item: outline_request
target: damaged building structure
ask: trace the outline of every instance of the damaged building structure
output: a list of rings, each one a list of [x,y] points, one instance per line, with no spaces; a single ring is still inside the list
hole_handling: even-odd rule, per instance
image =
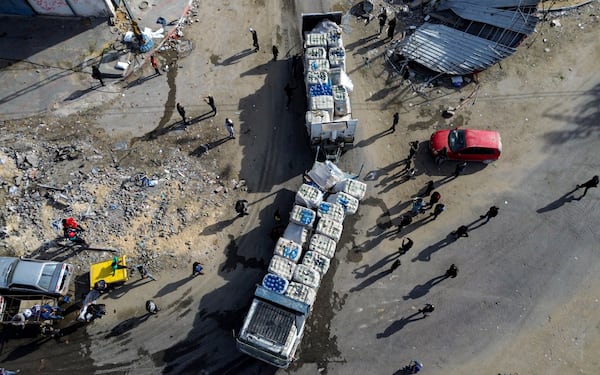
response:
[[[521,42],[533,32],[539,20],[537,13],[539,0],[436,0],[428,2],[426,9],[425,22],[393,47],[393,55],[403,68],[409,65],[416,64],[438,73],[457,76],[470,74],[482,71],[514,53]]]

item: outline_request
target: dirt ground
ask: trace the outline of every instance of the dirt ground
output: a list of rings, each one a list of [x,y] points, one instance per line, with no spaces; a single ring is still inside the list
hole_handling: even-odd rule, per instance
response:
[[[3,188],[0,194],[2,236],[0,247],[11,256],[36,256],[73,262],[83,276],[90,263],[113,255],[101,249],[114,249],[130,257],[132,263],[145,263],[163,282],[128,291],[131,298],[109,300],[115,313],[88,330],[97,341],[118,322],[143,313],[143,307],[132,302],[148,294],[164,297],[164,305],[174,306],[195,293],[195,298],[227,284],[227,276],[215,277],[200,286],[177,289],[193,260],[204,262],[207,275],[228,270],[232,239],[255,228],[264,238],[272,224],[271,215],[290,195],[275,195],[298,184],[300,173],[310,165],[311,155],[307,151],[286,166],[278,163],[278,153],[302,151],[304,141],[285,128],[289,121],[303,122],[303,98],[296,94],[289,112],[281,106],[282,89],[289,78],[292,56],[299,52],[297,26],[297,9],[282,9],[267,1],[224,1],[219,8],[201,1],[195,6],[199,13],[219,14],[188,26],[184,37],[196,46],[192,55],[178,60],[168,52],[159,56],[161,64],[171,66],[161,82],[135,85],[135,80],[150,73],[149,67],[117,87],[129,100],[114,100],[88,110],[64,116],[51,113],[46,116],[7,121],[0,126],[0,178]],[[560,112],[546,106],[545,100],[574,96],[589,89],[586,77],[598,69],[600,54],[598,43],[598,2],[577,9],[549,15],[548,19],[559,19],[562,26],[552,27],[545,21],[520,47],[515,55],[479,75],[478,93],[465,100],[475,89],[474,82],[457,91],[446,84],[426,88],[420,96],[398,77],[392,76],[382,59],[387,47],[382,42],[366,47],[358,41],[376,30],[376,24],[365,26],[351,17],[347,18],[349,54],[355,90],[352,95],[353,110],[364,125],[356,137],[361,151],[344,157],[340,165],[347,170],[364,173],[393,163],[408,154],[408,140],[426,140],[433,129],[466,124],[486,129],[501,129],[506,151],[500,164],[488,167],[511,178],[482,180],[477,189],[487,192],[476,196],[467,210],[485,206],[494,192],[512,188],[514,182],[526,178],[527,171],[545,160],[532,135],[550,132],[544,116],[561,116]],[[598,311],[574,319],[579,305],[600,293],[598,284],[584,282],[579,292],[539,325],[507,337],[452,373],[475,373],[483,367],[497,368],[516,356],[521,373],[554,374],[557,362],[573,360],[583,364],[578,373],[591,374],[600,367],[595,354],[600,348],[600,335],[596,326],[583,345],[565,346],[573,331],[600,318]],[[85,239],[100,251],[81,251],[63,246],[56,221],[68,215],[77,218],[86,228]],[[402,191],[378,189],[377,195],[392,201],[420,188],[420,182],[408,181]],[[221,35],[217,45],[208,30],[222,30],[218,24],[221,19],[237,20],[239,32]],[[372,148],[378,133],[388,128],[395,111],[400,112],[401,129]],[[251,214],[244,223],[236,219],[232,206],[240,197],[251,201]],[[97,363],[127,363],[130,359],[127,352],[95,353]],[[265,42],[259,54],[249,53],[248,27],[255,27]],[[181,126],[173,105],[181,100],[193,119],[191,127]],[[448,205],[461,203],[463,186],[453,184],[444,193]],[[237,140],[226,140],[223,123],[227,116],[236,122]],[[243,254],[266,244],[246,241],[236,255],[241,263],[250,261]],[[418,173],[436,177],[448,172],[417,163]],[[544,363],[521,354],[533,347],[548,354]],[[217,98],[218,113],[213,116],[201,97],[210,94]],[[280,45],[280,62],[270,63],[270,44]],[[140,186],[139,174],[159,181],[155,187]],[[348,11],[352,3],[334,1],[328,9]],[[441,118],[443,109],[460,106],[452,119]],[[262,140],[270,132],[276,135],[271,144]],[[428,233],[417,233],[415,240],[426,240]],[[249,265],[260,273],[263,263]],[[163,285],[174,285],[169,296]],[[165,342],[152,347],[164,350]],[[187,86],[176,94],[175,86]],[[546,78],[531,81],[532,76]]]

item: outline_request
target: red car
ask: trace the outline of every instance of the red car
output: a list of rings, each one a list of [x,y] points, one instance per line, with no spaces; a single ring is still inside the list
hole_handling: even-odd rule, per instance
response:
[[[500,134],[494,131],[466,129],[453,129],[451,130],[440,130],[431,135],[429,146],[431,155],[435,158],[436,162],[440,163],[446,160],[474,161],[488,163],[495,161],[499,158],[502,151],[502,146]]]

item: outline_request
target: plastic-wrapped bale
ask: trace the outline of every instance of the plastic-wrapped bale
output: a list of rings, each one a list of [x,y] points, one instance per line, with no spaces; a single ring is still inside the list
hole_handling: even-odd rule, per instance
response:
[[[278,275],[270,273],[267,273],[263,279],[262,283],[263,287],[279,294],[284,294],[286,291],[289,284],[289,281]]]
[[[349,96],[346,88],[340,85],[332,86],[332,93],[334,101],[334,113],[339,116],[344,116],[351,113],[351,108]]]
[[[312,110],[319,110],[328,111],[330,118],[333,118],[334,104],[333,97],[330,95],[323,95],[321,96],[316,96],[310,97],[309,104],[309,108]]]
[[[320,219],[317,224],[316,232],[324,235],[332,239],[337,242],[339,242],[342,233],[343,227],[342,223],[325,217]]]
[[[305,50],[305,51],[304,55],[307,60],[326,59],[327,57],[327,52],[325,48],[323,47],[310,47]]]
[[[311,267],[302,264],[298,264],[295,269],[293,275],[293,281],[299,282],[315,289],[319,287],[321,274],[315,269]]]
[[[316,59],[314,60],[308,60],[307,63],[308,68],[307,71],[328,71],[330,67],[329,60],[325,59]]]
[[[283,238],[294,242],[302,247],[308,240],[309,234],[310,236],[310,231],[307,227],[303,226],[293,223],[289,223],[286,228],[283,234]]]
[[[317,270],[321,275],[321,276],[325,275],[329,268],[330,264],[330,259],[319,253],[311,251],[307,251],[302,259],[301,264],[306,265]]]
[[[309,251],[317,252],[331,259],[334,257],[336,249],[337,243],[332,239],[324,235],[316,233],[311,237],[309,245]]]
[[[306,123],[309,124],[317,124],[326,123],[330,122],[330,117],[329,112],[325,111],[317,110],[313,110],[315,111],[307,111],[306,114]]]
[[[354,197],[349,194],[342,192],[337,193],[329,196],[327,201],[331,203],[337,203],[343,206],[346,214],[355,214],[358,209],[359,202],[357,198]]]
[[[329,96],[333,95],[333,91],[332,86],[327,83],[323,83],[323,84],[320,83],[315,85],[310,85],[309,90],[308,88],[308,93],[310,97],[325,96]]]
[[[316,217],[316,213],[311,209],[298,205],[294,205],[294,206],[290,214],[290,221],[300,225],[312,227]]]
[[[317,213],[318,217],[323,218],[321,217],[326,217],[339,222],[343,222],[345,215],[344,208],[340,204],[327,202],[323,202],[318,206]]]
[[[276,243],[274,253],[279,256],[292,260],[293,262],[297,263],[302,253],[302,246],[297,243],[286,238],[280,237]]]
[[[316,161],[310,171],[307,173],[311,180],[319,186],[323,191],[327,191],[331,189],[337,183],[341,181],[346,178],[346,174],[340,170],[337,166],[329,161],[327,161],[324,163]]]
[[[329,81],[329,76],[327,72],[325,71],[308,71],[306,77],[306,81],[309,86],[312,85],[316,85],[326,83],[330,82]]]
[[[317,187],[306,184],[302,184],[299,188],[295,198],[295,203],[302,205],[312,208],[316,208],[323,200],[323,194]]]
[[[343,192],[350,195],[359,200],[362,200],[366,194],[367,186],[366,184],[360,181],[352,179],[346,179],[337,183],[333,188],[333,192]]]
[[[275,254],[272,258],[268,268],[268,272],[278,275],[288,280],[291,280],[295,269],[297,265],[292,261],[286,258],[276,255]]]
[[[341,78],[341,71],[342,71],[341,67],[331,67],[328,73],[328,77],[332,85],[340,85],[342,81]]]
[[[288,286],[285,293],[286,296],[291,298],[305,303],[312,306],[316,298],[317,293],[315,289],[301,283],[297,282],[291,281]]]
[[[343,48],[343,43],[342,38],[341,29],[335,29],[333,30],[329,30],[326,35],[326,38],[327,46],[331,48],[336,47]]]
[[[346,53],[343,47],[334,47],[329,50],[328,57],[330,63],[330,67],[338,67],[344,70],[345,70]]]
[[[305,44],[307,48],[310,47],[327,46],[327,35],[324,33],[306,33],[305,36]]]

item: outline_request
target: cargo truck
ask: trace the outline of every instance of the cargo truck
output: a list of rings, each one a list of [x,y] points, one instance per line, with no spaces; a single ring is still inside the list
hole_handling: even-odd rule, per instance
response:
[[[304,79],[307,101],[307,110],[305,118],[305,123],[309,137],[311,148],[324,155],[326,159],[336,162],[344,151],[353,146],[358,122],[352,115],[349,94],[352,90],[352,83],[346,73],[346,53],[342,39],[341,30],[342,12],[332,12],[330,13],[316,13],[302,14],[302,22],[301,29],[303,46]]]

